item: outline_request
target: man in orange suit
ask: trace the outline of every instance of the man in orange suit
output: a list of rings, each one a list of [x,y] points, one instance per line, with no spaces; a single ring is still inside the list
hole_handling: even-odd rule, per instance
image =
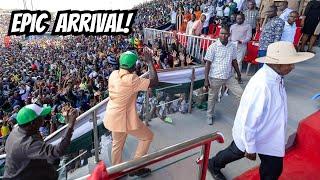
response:
[[[112,131],[113,142],[112,145],[112,166],[122,162],[122,154],[127,135],[130,134],[138,139],[138,145],[134,159],[139,158],[147,153],[153,138],[153,134],[149,128],[139,119],[136,109],[136,105],[137,93],[140,91],[146,91],[150,88],[156,86],[158,83],[158,77],[152,63],[152,57],[150,53],[146,52],[145,55],[145,60],[148,64],[149,70],[149,79],[138,77],[135,73],[135,67],[138,57],[135,53],[128,51],[121,54],[119,61],[120,65],[120,69],[112,72],[109,78],[109,95],[110,99],[108,103],[104,120],[104,125],[108,130]],[[131,174],[141,176],[148,174],[150,174],[151,170],[147,168],[143,168]]]

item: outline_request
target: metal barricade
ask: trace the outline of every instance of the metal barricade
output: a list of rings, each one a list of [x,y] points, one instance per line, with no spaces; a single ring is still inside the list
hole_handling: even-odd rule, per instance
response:
[[[178,41],[178,43],[182,45],[186,50],[188,54],[195,58],[200,62],[202,61],[204,57],[208,47],[214,42],[217,40],[215,39],[214,39],[209,36],[198,36],[188,35],[179,32],[177,33],[170,31],[166,31],[148,28],[144,28],[144,43],[147,44],[149,43],[153,45],[156,39],[161,39],[159,40],[164,41],[169,45],[173,43],[173,41]]]

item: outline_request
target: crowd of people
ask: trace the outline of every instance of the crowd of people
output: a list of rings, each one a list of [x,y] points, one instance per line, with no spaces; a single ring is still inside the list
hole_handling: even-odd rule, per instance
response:
[[[86,111],[109,96],[108,81],[112,72],[120,67],[119,60],[121,54],[129,50],[139,55],[135,71],[138,76],[148,71],[148,64],[143,61],[143,28],[149,27],[154,28],[160,27],[170,24],[171,30],[177,30],[193,36],[207,35],[211,24],[223,26],[218,42],[209,47],[206,53],[206,85],[207,89],[209,82],[208,76],[216,78],[214,83],[219,85],[209,95],[208,124],[213,124],[215,99],[221,84],[232,85],[231,91],[235,91],[238,97],[242,95],[242,89],[238,84],[242,83],[241,76],[242,62],[247,50],[247,44],[256,32],[261,30],[259,43],[259,57],[266,56],[268,45],[278,41],[288,41],[293,43],[296,30],[296,22],[299,17],[298,12],[288,8],[288,3],[284,0],[279,7],[271,6],[267,8],[266,15],[269,19],[262,29],[261,17],[258,8],[261,1],[247,0],[243,1],[229,0],[200,0],[196,1],[186,0],[163,0],[159,1],[153,1],[137,6],[138,12],[133,29],[133,33],[129,36],[99,36],[33,37],[24,40],[12,38],[9,46],[0,48],[0,120],[2,143],[3,147],[8,136],[17,122],[17,112],[26,105],[35,104],[48,105],[52,107],[51,118],[46,120],[39,130],[43,139],[60,127],[68,123],[65,114],[71,107],[78,109],[79,114]],[[165,39],[157,38],[153,44],[147,44],[153,53],[152,58],[153,64],[156,70],[187,66],[196,64],[195,59],[188,53],[188,49],[180,43],[177,38],[169,42]],[[189,105],[185,94],[181,94],[175,97],[159,93],[151,96],[149,106],[152,116],[165,120],[168,114],[177,112],[186,113]],[[305,25],[302,29],[303,36],[302,43],[306,44],[310,35],[311,41],[308,51],[312,51],[312,46],[319,34],[319,3],[312,2],[305,13]],[[220,57],[221,64],[213,64],[209,63],[213,56],[216,57],[217,50],[229,55],[230,67],[226,69],[226,65],[221,62],[226,60]],[[145,94],[139,94],[136,105],[140,117],[146,116],[143,105]],[[0,31],[5,30],[9,23],[8,14],[0,16]],[[237,46],[231,45],[223,49],[219,44],[228,44],[229,41]],[[231,68],[235,71],[237,82],[229,72]],[[219,69],[212,74],[208,74],[211,68]],[[227,70],[228,82],[224,82],[224,76]],[[2,153],[6,153],[2,147]],[[298,49],[303,51],[304,47]],[[171,102],[172,98],[177,99]]]
[[[136,22],[133,27],[133,32],[129,37],[119,36],[68,36],[64,37],[40,36],[32,36],[24,39],[11,37],[9,47],[1,47],[0,56],[0,89],[1,93],[0,98],[0,116],[2,143],[3,147],[9,134],[16,122],[16,117],[17,113],[23,106],[34,103],[51,105],[52,109],[52,118],[45,123],[40,129],[42,137],[46,137],[60,127],[67,123],[63,115],[65,110],[70,107],[77,108],[80,113],[89,109],[108,96],[108,79],[111,72],[119,68],[119,58],[120,54],[129,49],[134,51],[142,57],[142,49],[143,27],[157,27],[165,25],[169,17],[168,15],[166,20],[166,14],[169,10],[162,1],[160,2],[153,1],[149,3],[140,5]],[[180,49],[176,43],[170,44],[160,41],[155,45],[149,47],[154,49],[154,63],[157,69],[164,69],[173,67],[184,66],[192,63],[191,57],[187,57],[185,52],[179,55]],[[136,73],[140,75],[147,71],[147,65],[140,59],[137,63]],[[1,29],[7,29],[11,17],[6,13],[1,16]],[[165,18],[158,18],[163,15]],[[1,153],[5,153],[3,148]],[[155,106],[159,105],[160,100]],[[178,62],[180,59],[182,63]]]

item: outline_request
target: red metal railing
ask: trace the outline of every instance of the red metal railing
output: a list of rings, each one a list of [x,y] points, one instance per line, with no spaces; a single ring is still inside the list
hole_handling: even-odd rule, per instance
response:
[[[165,148],[156,152],[146,155],[138,159],[133,160],[129,161],[107,168],[107,171],[111,180],[119,178],[137,170],[156,163],[173,157],[193,149],[202,146],[202,156],[196,161],[200,166],[200,171],[199,180],[206,180],[206,174],[208,166],[208,162],[210,153],[211,143],[212,141],[216,141],[220,143],[224,143],[224,138],[221,132],[214,132],[216,133],[206,135],[193,139],[171,146]],[[79,179],[86,179],[89,175],[85,176]]]

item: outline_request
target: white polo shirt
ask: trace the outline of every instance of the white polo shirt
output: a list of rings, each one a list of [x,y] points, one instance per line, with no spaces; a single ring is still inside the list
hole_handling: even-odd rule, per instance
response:
[[[287,98],[285,88],[283,84],[283,78],[279,75],[271,68],[265,64],[250,80],[243,93],[238,110],[236,115],[232,132],[233,138],[236,145],[242,152],[255,153],[279,157],[284,157],[285,153],[285,138],[288,114],[287,116]]]
[[[285,41],[292,42],[293,44],[295,34],[296,32],[296,26],[295,22],[293,25],[290,25],[286,20],[285,24],[281,39],[281,41]]]

